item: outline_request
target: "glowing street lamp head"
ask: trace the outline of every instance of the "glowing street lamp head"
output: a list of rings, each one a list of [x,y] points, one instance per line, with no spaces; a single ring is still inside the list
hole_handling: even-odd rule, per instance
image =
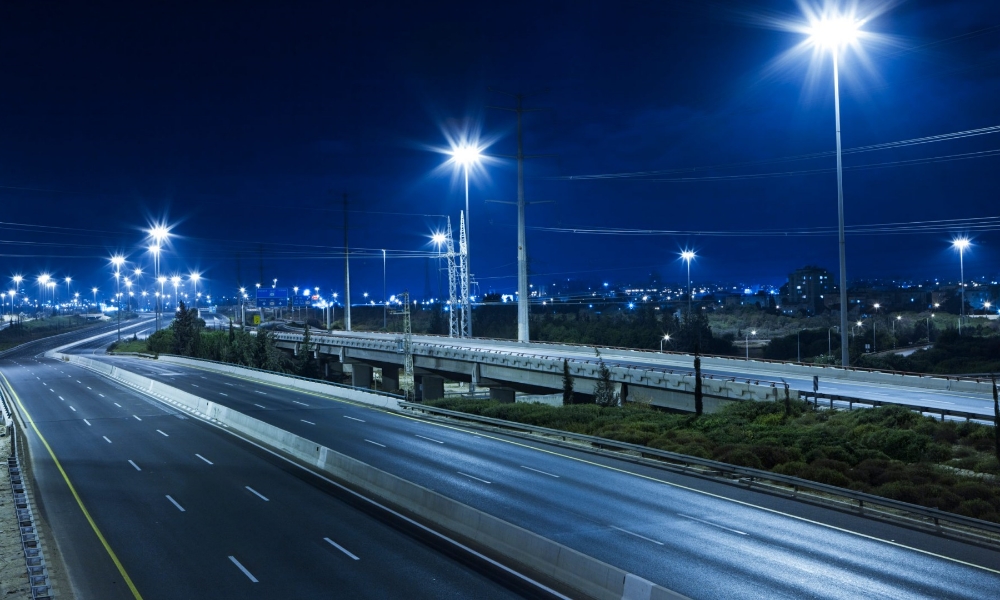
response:
[[[688,250],[681,252],[681,258],[686,261],[690,262],[694,257],[695,259],[695,253],[692,251]]]
[[[877,311],[880,307],[880,303],[874,303],[874,307]]]
[[[15,275],[11,278],[15,283],[16,284],[20,284],[23,280],[23,276],[19,275]]]
[[[850,17],[824,17],[812,22],[808,29],[810,40],[814,45],[835,49],[847,45],[857,40],[862,22]]]
[[[180,284],[181,280],[181,278],[180,277],[175,275],[175,276],[171,277],[170,280],[171,282],[175,287]]]
[[[167,280],[168,279],[164,276],[161,276],[157,278],[157,280],[160,284],[164,284]]]
[[[453,147],[449,153],[455,162],[465,167],[469,167],[479,162],[482,157],[482,149],[474,145],[466,143]]]
[[[190,274],[189,277],[190,280],[196,283],[200,280],[200,274],[196,272]]]
[[[65,277],[64,281],[68,284],[71,283],[72,279],[71,277]]]
[[[170,233],[170,229],[162,224],[156,224],[148,230],[148,234],[155,240],[157,246],[169,237]]]
[[[51,277],[47,274],[43,274],[38,277],[39,284],[40,283],[43,285],[47,285]]]
[[[952,246],[960,251],[963,251],[968,248],[971,244],[970,240],[965,237],[953,239]]]
[[[432,235],[431,239],[433,243],[439,246],[445,242],[446,238],[445,234],[441,233],[436,233]]]

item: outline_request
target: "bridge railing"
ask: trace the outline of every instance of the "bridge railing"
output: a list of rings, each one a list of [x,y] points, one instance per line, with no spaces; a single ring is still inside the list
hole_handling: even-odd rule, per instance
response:
[[[569,432],[406,402],[399,402],[403,409],[491,426],[509,432],[518,432],[543,436],[550,442],[555,438],[585,443],[599,450],[612,450],[620,453],[620,458],[637,462],[652,458],[658,465],[680,473],[718,480],[829,507],[856,514],[893,521],[950,537],[969,539],[994,546],[1000,546],[1000,524],[934,509],[795,477],[752,468],[739,466],[620,441]]]

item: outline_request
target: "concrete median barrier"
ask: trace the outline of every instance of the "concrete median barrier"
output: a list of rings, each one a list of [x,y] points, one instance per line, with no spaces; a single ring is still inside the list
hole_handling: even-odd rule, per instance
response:
[[[608,600],[678,600],[686,597],[642,578],[455,500],[260,420],[157,381],[103,362],[80,356],[62,354],[57,358],[86,367],[208,420],[218,423],[308,464],[338,480],[434,525],[436,530],[473,543],[502,558],[507,565],[523,572],[540,574],[572,591],[572,596]],[[254,377],[259,378],[262,374],[254,371]]]

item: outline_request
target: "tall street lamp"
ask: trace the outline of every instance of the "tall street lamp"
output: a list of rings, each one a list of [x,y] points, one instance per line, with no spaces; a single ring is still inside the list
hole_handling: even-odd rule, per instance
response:
[[[179,306],[178,303],[178,287],[181,281],[181,277],[174,275],[170,279],[174,289],[173,299],[174,297],[174,307],[175,313]]]
[[[876,351],[876,335],[877,321],[878,311],[880,307],[880,303],[876,303],[872,306],[874,306],[875,312],[875,316],[872,320],[873,336],[872,352],[875,353]]]
[[[67,302],[71,296],[71,294],[70,285],[72,281],[71,277],[68,276],[64,278],[64,282],[66,283],[67,291]]]
[[[689,312],[688,316],[690,319],[692,308],[693,291],[691,288],[691,279],[690,268],[691,260],[696,256],[694,252],[689,250],[686,250],[681,253],[681,257],[687,264],[687,283],[689,306]]]
[[[960,258],[960,276],[961,298],[960,317],[958,327],[958,333],[961,335],[962,324],[964,320],[965,294],[964,273],[964,250],[968,248],[971,244],[970,239],[963,237],[953,240],[952,246],[959,250]]]
[[[846,368],[849,364],[849,350],[847,336],[847,312],[848,308],[846,262],[846,254],[842,168],[841,133],[839,87],[839,68],[838,59],[841,48],[857,40],[861,23],[849,17],[827,17],[811,23],[808,31],[811,43],[830,50],[833,62],[834,97],[835,101],[835,123],[838,197],[838,222],[840,281],[840,313],[842,344],[842,365]]]
[[[757,332],[755,331],[757,330],[752,330],[746,334],[745,342],[746,346],[746,360],[749,360],[749,338],[751,335],[755,337]]]
[[[116,255],[112,257],[111,262],[115,269],[114,275],[116,282],[116,294],[117,338],[119,342],[121,338],[120,332],[121,330],[121,304],[120,281],[120,270],[126,259],[121,255]]]
[[[387,313],[386,290],[386,250],[382,248],[383,260],[383,295],[382,299],[383,311],[383,329],[387,330]]]
[[[198,298],[200,297],[197,292],[197,285],[200,279],[200,274],[196,272],[192,272],[189,276],[189,280],[192,282],[193,287],[193,291],[195,298],[194,304],[196,311],[198,306]]]

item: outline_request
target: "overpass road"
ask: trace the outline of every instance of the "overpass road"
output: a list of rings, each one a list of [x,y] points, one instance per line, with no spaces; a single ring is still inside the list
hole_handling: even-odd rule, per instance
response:
[[[1000,586],[1000,552],[885,523],[607,457],[410,417],[344,402],[325,396],[197,368],[127,357],[93,356],[250,415],[490,513],[693,598],[992,598]]]
[[[865,380],[865,372],[852,372],[850,380],[837,377],[839,369],[803,366],[800,373],[790,373],[771,363],[750,360],[705,358],[702,365],[702,374],[723,378],[756,379],[774,382],[786,381],[793,389],[809,392],[813,391],[813,374],[820,378],[820,393],[873,401],[888,402],[936,409],[969,412],[991,418],[993,414],[992,397],[988,391],[976,392],[935,389],[930,386],[918,387]],[[476,351],[499,352],[514,352],[522,355],[561,359],[592,361],[596,358],[593,348],[577,346],[542,343],[521,344],[513,341],[481,339],[463,339],[434,336],[413,336],[414,347],[443,345]],[[668,369],[693,372],[693,357],[689,355],[612,349],[601,349],[602,358],[610,366]],[[396,340],[400,334],[383,334],[363,332],[336,332],[330,338]]]
[[[385,516],[371,506],[270,453],[206,423],[195,420],[83,368],[40,356],[44,344],[35,343],[0,359],[0,373],[16,395],[16,406],[27,426],[34,489],[41,519],[49,528],[65,564],[65,575],[54,582],[80,599],[153,598],[319,598],[344,597],[509,598],[529,594],[470,558],[461,562],[410,531],[406,523]]]

